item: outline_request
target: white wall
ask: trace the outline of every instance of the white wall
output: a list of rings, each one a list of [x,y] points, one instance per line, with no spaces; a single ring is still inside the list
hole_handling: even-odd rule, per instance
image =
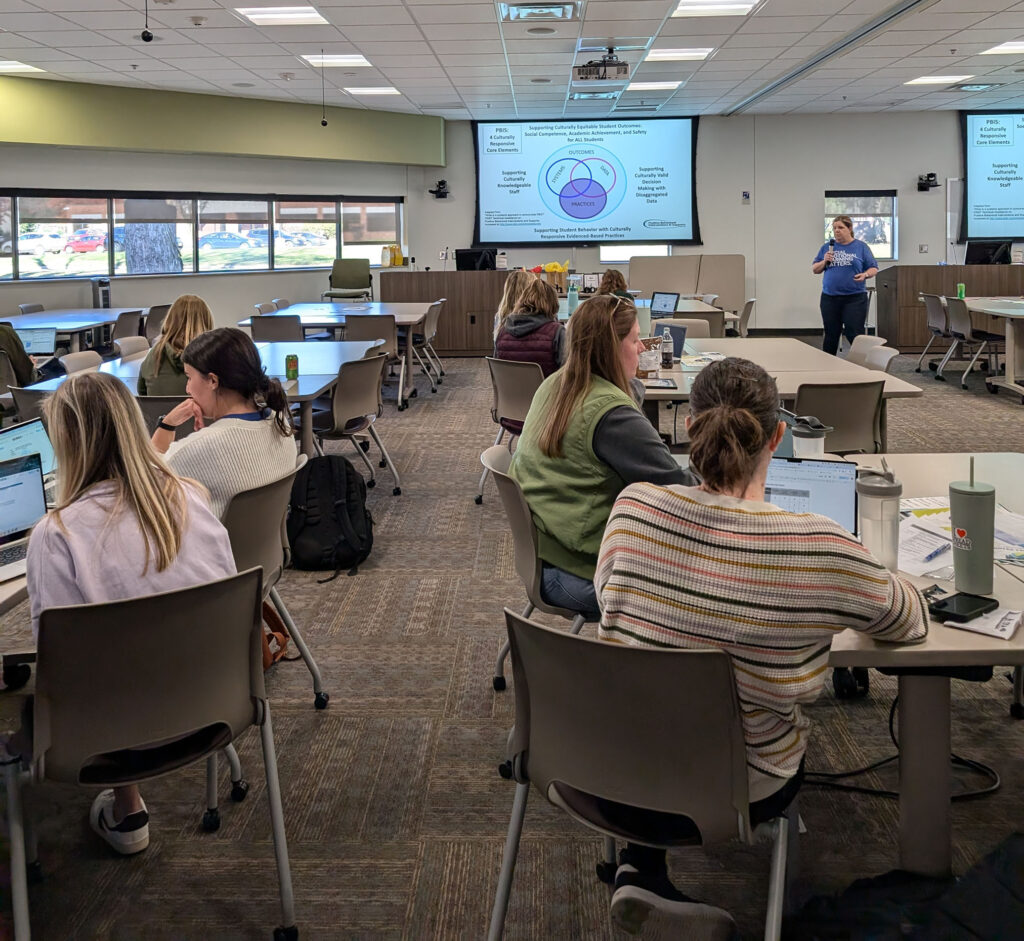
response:
[[[959,135],[955,111],[918,113],[702,118],[699,125],[697,168],[698,205],[703,247],[676,249],[677,253],[742,253],[747,259],[745,294],[758,299],[754,325],[761,328],[817,327],[820,278],[810,273],[810,261],[821,243],[824,189],[897,189],[899,196],[899,260],[905,264],[930,264],[945,259],[945,190],[917,193],[916,178],[922,172],[935,172],[940,180],[961,175]],[[405,248],[421,267],[439,268],[438,251],[471,245],[476,199],[475,162],[470,123],[450,121],[446,127],[447,167],[434,169],[339,162],[122,153],[12,145],[0,146],[3,186],[23,187],[258,192],[405,196]],[[187,290],[206,296],[221,325],[249,315],[255,302],[282,295],[296,301],[317,299],[326,282],[325,271],[297,273],[234,274],[116,279],[113,288],[114,305],[162,303]],[[0,312],[12,310],[18,303],[41,302],[50,307],[90,305],[89,282],[0,283]],[[509,265],[529,265],[571,257],[578,271],[600,271],[597,248],[557,249],[509,249]],[[441,177],[447,180],[453,196],[437,201],[427,193]],[[751,203],[742,204],[742,191],[751,191]],[[921,243],[929,245],[928,254],[917,253]]]

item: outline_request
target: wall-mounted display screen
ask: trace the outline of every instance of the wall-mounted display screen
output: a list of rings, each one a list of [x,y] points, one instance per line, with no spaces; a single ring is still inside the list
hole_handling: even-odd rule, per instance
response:
[[[1024,240],[1024,112],[961,112],[961,119],[964,153],[965,184],[963,188],[964,202],[961,218],[960,242],[982,239],[1011,240]]]
[[[700,243],[695,196],[695,156],[697,121],[694,117],[639,120],[483,122],[475,123],[477,169],[476,244],[503,246],[554,243],[614,243],[619,242]]]

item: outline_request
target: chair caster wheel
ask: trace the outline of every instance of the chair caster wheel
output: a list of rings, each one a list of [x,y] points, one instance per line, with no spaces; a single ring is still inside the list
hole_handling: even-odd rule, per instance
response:
[[[381,468],[386,468],[387,466],[387,461],[383,459],[379,461],[378,466]]]
[[[945,377],[937,373],[934,377],[935,380],[944,382],[946,381]]]
[[[318,710],[325,710],[329,701],[329,693],[322,691],[315,694],[314,706]]]
[[[602,860],[597,863],[595,868],[598,879],[603,883],[609,885],[614,885],[617,868],[616,864]]]
[[[868,669],[864,667],[856,667],[851,670],[857,687],[856,696],[860,697],[864,696],[869,692],[870,684]]]
[[[374,488],[377,482],[373,479],[370,480],[366,482],[366,486],[369,490],[370,489]]]
[[[834,693],[837,699],[851,699],[855,697],[857,689],[857,684],[849,668],[834,668],[832,677]]]
[[[436,394],[438,390],[437,389],[436,387],[435,387],[431,389],[431,393],[434,394]]]
[[[274,933],[274,941],[297,941],[299,934],[297,926],[294,925],[286,928],[282,927],[275,928]]]
[[[1000,387],[990,383],[986,383],[988,390],[990,394],[999,394]]]
[[[392,492],[394,497],[395,496],[401,495],[401,491],[402,492],[400,487],[395,487]]]
[[[512,780],[513,776],[512,761],[506,761],[499,765],[498,770],[499,775],[504,779],[508,780]]]
[[[362,449],[364,453],[369,452],[370,448],[370,441],[360,441],[359,444],[360,448]]]
[[[917,367],[915,370],[916,373],[920,373],[922,371],[920,367]]]
[[[443,383],[443,378],[438,377],[437,382],[439,385]]]
[[[506,677],[502,676],[495,676],[492,680],[493,689],[497,692],[504,691],[507,687]]]
[[[40,861],[38,859],[34,861],[26,864],[26,877],[28,885],[34,885],[39,884],[45,879]]]
[[[202,829],[206,832],[216,832],[219,828],[221,824],[219,810],[215,809],[209,809],[204,812],[202,820]]]
[[[481,505],[483,501],[482,494],[479,494],[474,497],[474,503],[477,505]]]
[[[1012,703],[1010,707],[1010,714],[1012,718],[1020,720],[1024,718],[1024,704],[1018,703]]]
[[[398,411],[403,411],[409,406],[406,404],[400,404],[396,407]]]
[[[410,398],[414,398],[418,396],[418,391],[415,387],[410,393],[409,396]]]
[[[232,801],[239,803],[243,801],[247,795],[250,787],[249,783],[243,778],[236,782],[232,782],[232,786],[230,794]]]

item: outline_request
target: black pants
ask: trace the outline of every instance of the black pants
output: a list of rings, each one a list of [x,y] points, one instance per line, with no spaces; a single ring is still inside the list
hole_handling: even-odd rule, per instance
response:
[[[854,338],[864,333],[868,307],[868,293],[841,295],[822,294],[820,300],[820,308],[824,329],[823,351],[833,355],[837,355],[841,334],[845,335],[848,341],[852,344]]]

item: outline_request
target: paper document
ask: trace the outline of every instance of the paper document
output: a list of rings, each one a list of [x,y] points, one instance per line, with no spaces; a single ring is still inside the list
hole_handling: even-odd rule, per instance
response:
[[[932,577],[938,579],[951,579],[953,575],[952,552],[950,540],[925,529],[920,528],[913,517],[900,520],[899,547],[898,554],[900,571],[911,575]]]
[[[725,354],[714,352],[708,352],[702,354],[688,355],[680,357],[680,365],[684,367],[691,366],[700,366],[726,359]]]
[[[1020,623],[1022,615],[1022,611],[1002,608],[997,609],[967,622],[944,622],[946,626],[973,632],[1005,640],[1012,639]]]
[[[921,510],[949,510],[949,500],[948,496],[907,498],[901,498],[900,505],[900,512],[905,513]]]

